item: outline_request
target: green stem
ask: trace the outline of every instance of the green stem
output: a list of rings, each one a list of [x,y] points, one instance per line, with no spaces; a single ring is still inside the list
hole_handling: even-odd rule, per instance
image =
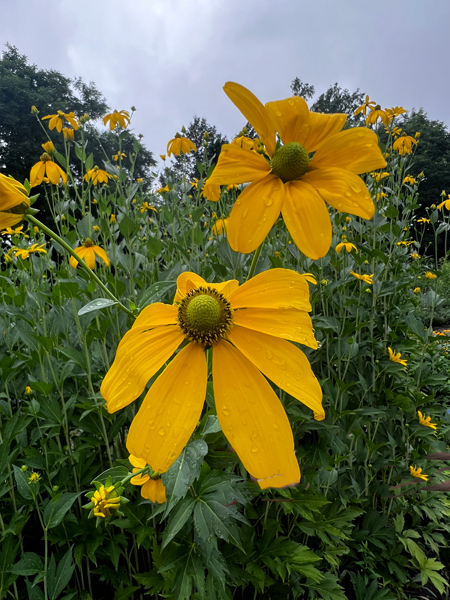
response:
[[[256,267],[262,250],[263,242],[256,250],[253,257],[249,272],[247,279],[247,281],[253,277]]]
[[[70,255],[76,259],[79,264],[97,284],[110,299],[117,303],[119,308],[120,308],[130,316],[135,317],[132,311],[131,311],[122,304],[102,282],[98,277],[64,240],[54,232],[33,216],[25,213],[24,218],[38,227],[45,233],[65,249]]]

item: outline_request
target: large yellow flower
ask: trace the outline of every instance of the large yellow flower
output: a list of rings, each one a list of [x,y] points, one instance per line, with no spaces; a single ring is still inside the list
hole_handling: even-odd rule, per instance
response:
[[[76,130],[78,129],[78,121],[74,113],[75,112],[65,113],[62,111],[58,110],[56,115],[49,115],[42,118],[42,120],[50,119],[49,124],[49,129],[52,130],[55,128],[59,133],[62,131],[64,123],[63,119],[66,121]]]
[[[145,308],[119,344],[115,359],[101,386],[101,393],[107,402],[107,410],[112,413],[126,406],[141,395],[147,383],[176,352],[174,358],[150,388],[130,428],[126,445],[131,455],[146,461],[157,473],[164,473],[177,458],[199,422],[206,394],[208,374],[207,348],[212,348],[212,378],[217,413],[222,431],[248,471],[258,479],[261,488],[278,487],[300,482],[300,472],[294,449],[292,430],[283,406],[264,375],[280,388],[312,409],[318,421],[324,418],[321,389],[303,352],[290,341],[317,348],[308,311],[311,310],[307,277],[286,269],[272,269],[256,276],[240,286],[236,280],[211,285],[194,273],[186,272],[178,276],[174,305],[155,303]]]
[[[0,173],[0,231],[7,228],[22,222],[25,211],[30,207],[30,202],[25,187],[13,178]]]
[[[45,176],[53,185],[58,185],[62,178],[63,184],[67,184],[67,174],[53,161],[46,151],[40,156],[40,161],[33,166],[30,173],[30,184],[32,188],[43,183]]]
[[[75,248],[74,250],[78,255],[86,264],[91,270],[95,270],[95,266],[96,256],[97,256],[103,261],[106,266],[110,266],[110,260],[107,255],[105,251],[100,247],[96,245],[88,238],[84,242],[82,246]],[[78,265],[78,261],[73,257],[71,257],[69,263],[72,267],[76,269]]]
[[[228,241],[234,250],[245,253],[252,252],[262,243],[281,212],[291,236],[301,251],[310,258],[316,259],[325,255],[331,247],[332,229],[325,201],[339,211],[370,219],[374,213],[374,205],[366,185],[358,175],[365,172],[385,167],[386,163],[379,148],[376,133],[366,128],[357,128],[341,131],[347,117],[343,114],[322,114],[310,112],[303,98],[297,97],[268,103],[264,106],[249,90],[235,83],[227,83],[223,89],[258,133],[265,148],[268,158],[259,153],[232,144],[223,146],[217,165],[208,181],[210,185],[252,182],[238,198],[231,213],[228,229]],[[276,132],[284,145],[279,147],[276,142]]]

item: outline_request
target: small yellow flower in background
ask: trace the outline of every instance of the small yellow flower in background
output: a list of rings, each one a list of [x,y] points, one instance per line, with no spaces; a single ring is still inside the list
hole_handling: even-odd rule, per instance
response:
[[[371,285],[373,284],[373,280],[374,274],[370,275],[365,274],[361,275],[357,273],[356,273],[351,270],[350,272],[355,278],[364,282]]]
[[[161,154],[160,157],[164,162],[166,160],[166,156],[165,154]]]
[[[103,261],[106,266],[110,266],[110,260],[107,255],[105,251],[100,247],[96,245],[88,238],[84,242],[82,246],[75,248],[74,251],[86,264],[91,270],[94,270],[96,261],[95,257],[97,256]],[[71,257],[69,263],[72,267],[76,269],[78,265],[78,261],[72,256]]]
[[[433,272],[426,272],[425,274],[425,278],[428,279],[432,280],[433,279],[437,278],[437,275],[432,273]]]
[[[45,176],[53,185],[58,185],[62,178],[63,185],[67,183],[67,175],[56,163],[52,161],[48,153],[44,152],[40,157],[40,161],[33,166],[30,173],[30,184],[32,188],[43,183]]]
[[[30,483],[34,483],[38,482],[41,478],[40,474],[36,473],[37,472],[33,472],[30,474],[29,481]]]
[[[157,189],[155,193],[163,193],[171,191],[169,189],[168,183],[165,187],[160,187],[162,188]]]
[[[237,190],[239,189],[237,184],[229,184],[228,186],[227,184],[226,190],[229,191],[233,190]]]
[[[415,134],[415,138],[417,139],[420,138],[421,134],[420,132],[416,132]]]
[[[345,220],[346,220],[346,223],[350,223],[352,221],[351,217],[347,216]]]
[[[275,251],[275,257],[277,258],[281,258],[282,255],[281,254],[279,251]]]
[[[205,348],[211,346],[213,359],[212,376],[217,413],[223,433],[249,473],[257,479],[261,488],[282,487],[300,482],[299,464],[295,456],[292,429],[282,404],[265,377],[313,410],[317,421],[326,417],[322,405],[322,391],[307,358],[292,341],[317,349],[318,345],[314,337],[310,316],[309,287],[307,278],[294,271],[283,269],[271,269],[257,275],[241,285],[235,280],[212,284],[192,272],[184,272],[177,278],[177,291],[172,305],[154,303],[144,309],[119,344],[114,362],[101,384],[101,393],[107,403],[108,412],[113,413],[128,405],[142,394],[148,382],[170,358],[174,357],[150,388],[129,429],[127,448],[131,455],[142,459],[158,473],[164,473],[178,457],[199,422],[207,391],[208,369]],[[177,349],[184,344],[183,348],[174,355]]]
[[[170,157],[172,153],[173,154],[179,156],[183,153],[183,154],[187,154],[192,151],[196,152],[197,149],[194,143],[186,137],[182,137],[178,132],[174,139],[170,140],[167,146],[167,153]]]
[[[428,476],[422,473],[422,468],[417,468],[413,466],[410,466],[410,473],[413,477],[422,479],[422,480],[426,481],[428,480]]]
[[[98,232],[100,231],[100,227],[96,225],[93,226],[93,230],[94,232]]]
[[[440,210],[442,210],[443,207],[445,207],[445,209],[450,210],[450,194],[449,194],[447,199],[445,200],[436,207]],[[445,196],[445,189],[443,192],[443,196]]]
[[[143,183],[144,179],[142,178],[138,178],[135,180],[139,183]]]
[[[395,353],[389,346],[388,350],[389,354],[389,359],[393,362],[407,366],[407,360],[405,359],[401,359],[401,353]]]
[[[31,388],[30,386],[26,386],[25,389],[25,394],[27,395],[31,395],[33,393]]]
[[[162,480],[158,474],[158,476],[152,475],[153,476],[139,474],[131,479],[130,482],[133,485],[141,486],[141,496],[146,499],[153,501],[151,502],[161,504],[166,502],[166,492]],[[146,467],[147,465],[146,460],[131,455],[127,458],[133,466],[132,472],[134,473]]]
[[[425,218],[421,218],[417,220],[417,223],[430,223],[430,219]]]
[[[431,422],[431,417],[426,417],[420,412],[422,411],[418,411],[418,415],[420,424],[427,427],[431,428],[435,430],[437,429],[437,425]]]
[[[253,126],[260,137],[270,162],[262,155],[234,144],[225,144],[222,148],[217,164],[209,180],[210,184],[223,185],[249,183],[234,205],[230,215],[227,234],[231,249],[247,254],[255,250],[264,240],[281,213],[290,235],[301,252],[313,260],[322,257],[329,251],[332,240],[332,228],[326,202],[339,211],[369,219],[373,216],[375,208],[368,189],[359,174],[385,167],[386,163],[379,148],[376,133],[366,128],[355,128],[342,131],[347,117],[343,114],[325,114],[310,112],[304,99],[297,96],[263,105],[247,88],[229,81],[224,87],[225,93]],[[284,146],[277,148],[277,133]]]
[[[417,146],[417,140],[410,136],[404,134],[398,138],[393,144],[393,149],[398,151],[400,155],[411,154],[412,152],[413,144]]]
[[[389,116],[386,111],[381,109],[381,107],[379,104],[372,108],[369,114],[366,119],[366,125],[372,124],[376,124],[379,118],[383,122],[386,127],[391,120]]]
[[[335,248],[336,253],[340,253],[344,248],[349,254],[353,249],[357,253],[358,253],[358,249],[357,248],[353,243],[347,242],[340,242]]]
[[[109,127],[111,131],[118,125],[123,129],[127,127],[131,120],[129,112],[124,110],[118,111],[114,109],[114,112],[104,116],[103,121],[105,127],[109,121]]]
[[[378,173],[372,172],[368,174],[375,179],[378,182],[387,177],[389,177],[389,173],[387,172]]]
[[[415,259],[419,259],[422,257],[417,253],[411,253],[411,258]]]
[[[381,192],[376,195],[376,200],[380,200],[382,198],[386,198],[388,196],[387,193],[383,192]]]
[[[56,150],[54,146],[53,142],[49,141],[47,142],[41,145],[41,146],[44,150],[46,152],[50,155],[54,154]]]
[[[33,244],[32,246],[26,249],[17,248],[13,248],[14,254],[15,257],[19,257],[25,260],[29,257],[31,253],[42,253],[46,254],[47,252],[44,247],[45,247],[45,244],[38,246],[38,244]]]
[[[420,287],[416,287],[415,289],[414,287],[413,293],[417,294],[420,293],[421,289]]]
[[[6,227],[5,230],[1,231],[0,235],[22,235],[26,238],[28,238],[28,236],[22,231],[23,229],[23,225],[20,226],[15,229],[14,229],[10,227]]]
[[[211,229],[212,233],[216,236],[220,235],[221,234],[227,230],[228,223],[228,219],[227,218],[225,219],[218,219],[214,224]]]
[[[433,331],[433,334],[436,336],[445,336],[444,332],[438,331]]]
[[[402,131],[401,128],[397,127],[394,127],[391,132],[392,135],[394,136],[398,136],[400,135]],[[386,133],[389,133],[389,129],[386,129]]]
[[[68,123],[72,126],[74,130],[78,130],[78,121],[73,112],[69,113],[65,113],[58,110],[56,115],[49,115],[42,118],[42,120],[50,119],[49,124],[49,129],[52,130],[56,128],[57,132],[61,133],[65,119]]]
[[[108,486],[107,488],[102,484],[93,494],[91,498],[91,502],[93,505],[93,512],[94,516],[109,519],[112,515],[112,511],[120,509],[121,497],[118,493],[113,485]]]
[[[84,177],[85,182],[92,181],[93,184],[96,185],[99,183],[107,183],[109,178],[112,178],[116,176],[111,175],[105,171],[96,166],[89,170],[88,170]]]
[[[396,243],[397,246],[403,246],[408,247],[416,242],[413,240],[408,240],[406,241],[401,241]]]
[[[367,96],[366,94],[364,103],[353,112],[355,116],[361,113],[365,115],[367,114],[367,110],[368,108],[371,112],[375,107],[376,105],[376,101],[371,101],[370,102],[368,94]]]
[[[396,117],[407,112],[403,107],[391,107],[393,108],[385,109],[385,110],[391,120]]]
[[[33,228],[33,232],[36,234],[40,234],[41,232],[42,231],[38,228],[40,227],[34,226]]]
[[[65,141],[73,141],[74,139],[74,130],[69,128],[63,128],[62,131],[64,138]]]
[[[116,161],[120,161],[127,156],[126,155],[126,154],[122,152],[118,152],[117,154],[113,156],[113,160]]]
[[[150,210],[156,212],[157,212],[157,209],[153,207],[154,206],[147,204],[149,203],[145,201],[139,209],[141,213],[145,213],[143,212]]]
[[[407,175],[403,180],[403,184],[407,184],[414,185],[417,183],[415,179],[411,176]]]
[[[117,219],[115,214],[111,214],[110,217],[110,223],[113,224],[117,223]]]

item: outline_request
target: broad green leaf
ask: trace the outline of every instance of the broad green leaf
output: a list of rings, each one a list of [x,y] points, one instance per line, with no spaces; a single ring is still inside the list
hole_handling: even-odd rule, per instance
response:
[[[43,571],[44,565],[42,559],[36,554],[32,552],[25,552],[19,561],[11,567],[11,573],[18,575],[26,576],[30,576],[34,575]]]
[[[44,517],[43,515],[44,524],[49,530],[60,524],[66,514],[70,509],[75,501],[83,492],[74,493],[70,493],[62,493],[55,503],[51,498],[44,509]]]
[[[94,311],[108,307],[112,306],[118,303],[118,302],[105,298],[98,298],[85,305],[78,311],[78,315],[83,315],[88,313]]]

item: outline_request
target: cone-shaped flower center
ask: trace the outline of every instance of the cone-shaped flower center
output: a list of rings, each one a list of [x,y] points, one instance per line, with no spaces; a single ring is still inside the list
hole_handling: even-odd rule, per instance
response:
[[[86,238],[83,243],[83,245],[85,248],[89,248],[94,246],[95,245],[91,239],[90,238]]]
[[[199,343],[204,346],[212,345],[216,343],[221,339],[225,338],[231,329],[232,323],[232,310],[230,304],[223,295],[212,288],[208,287],[200,287],[190,291],[180,303],[178,311],[178,323],[185,335],[192,341]]]
[[[291,142],[286,144],[276,151],[273,156],[271,162],[272,172],[276,175],[285,183],[289,181],[300,179],[307,171],[309,164],[309,155],[305,148],[299,142]]]

